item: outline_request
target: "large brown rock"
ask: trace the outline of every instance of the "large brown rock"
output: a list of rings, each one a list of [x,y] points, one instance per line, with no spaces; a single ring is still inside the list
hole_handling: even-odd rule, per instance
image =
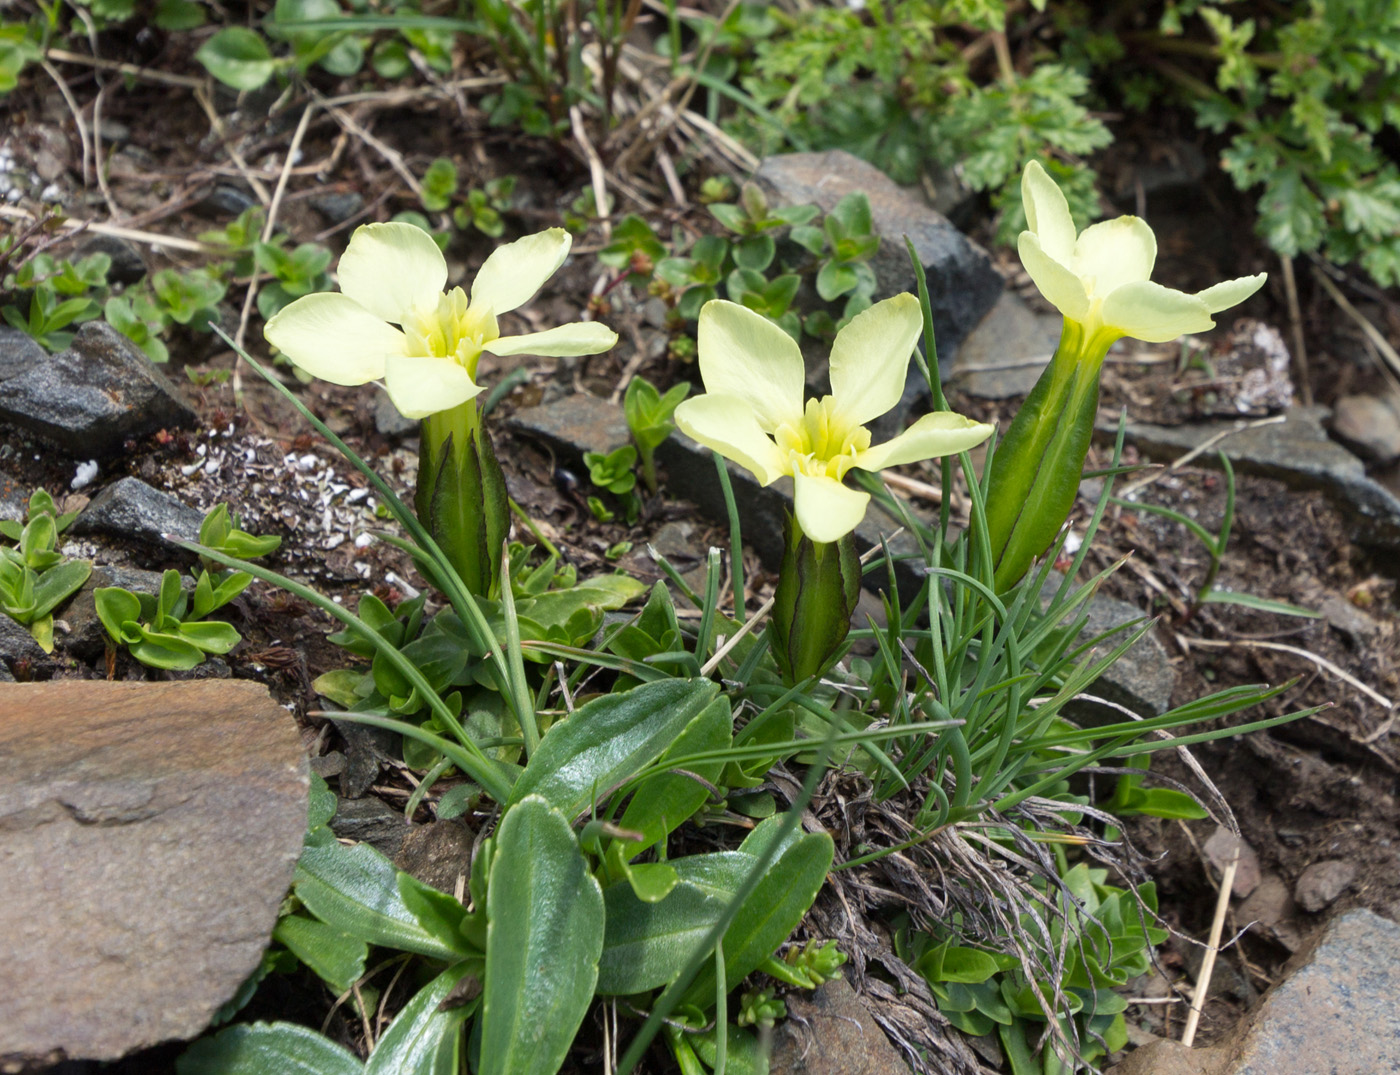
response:
[[[162,1041],[194,1038],[258,964],[292,876],[306,824],[307,771],[294,720],[256,683],[206,682],[169,683],[56,682],[0,686],[0,965],[0,1070],[21,1070],[24,1064],[66,1058],[113,1059]]]

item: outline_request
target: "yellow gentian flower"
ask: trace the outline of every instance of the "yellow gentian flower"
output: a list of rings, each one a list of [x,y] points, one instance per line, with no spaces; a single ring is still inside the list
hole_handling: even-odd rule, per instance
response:
[[[422,418],[461,405],[483,391],[474,378],[481,351],[499,355],[576,356],[604,352],[615,344],[617,335],[601,323],[571,323],[542,332],[502,337],[496,318],[525,304],[562,264],[571,247],[571,235],[558,227],[497,247],[478,271],[468,296],[460,286],[444,292],[448,274],[446,262],[435,241],[419,227],[403,223],[378,223],[358,227],[338,265],[340,292],[307,295],[291,303],[268,322],[264,336],[298,366],[317,378],[341,385],[358,385],[382,378],[391,400],[406,418]]]
[[[989,436],[993,427],[948,411],[929,413],[890,441],[873,446],[866,423],[891,409],[902,396],[911,353],[923,327],[920,306],[914,295],[902,294],[875,304],[854,317],[835,337],[830,358],[831,396],[804,401],[805,366],[797,343],[777,325],[744,306],[718,299],[704,304],[698,320],[698,360],[706,394],[682,402],[673,416],[678,427],[695,440],[750,470],[764,486],[787,474],[794,478],[794,511],[801,530],[814,542],[831,543],[852,532],[863,517],[870,495],[845,487],[841,480],[853,466],[869,471],[968,450]]]
[[[1245,300],[1264,284],[1266,273],[1231,280],[1191,295],[1150,282],[1158,248],[1153,231],[1140,217],[1127,215],[1092,225],[1077,235],[1065,196],[1039,163],[1031,160],[1024,169],[1022,183],[1023,202],[1029,228],[1019,235],[1018,248],[1022,263],[1044,297],[1081,330],[1080,353],[1102,356],[1113,342],[1124,336],[1151,342],[1167,342],[1183,334],[1203,332],[1215,326],[1212,316]]]

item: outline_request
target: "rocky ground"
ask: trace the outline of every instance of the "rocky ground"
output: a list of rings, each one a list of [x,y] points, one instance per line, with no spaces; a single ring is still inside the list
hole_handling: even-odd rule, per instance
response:
[[[1199,1042],[1221,1047],[1168,1058],[1163,1044],[1139,1051],[1133,1071],[1270,1071],[1281,1043],[1331,1056],[1350,1046],[1313,1030],[1323,988],[1381,1052],[1351,1071],[1380,1071],[1397,1062],[1388,1000],[1400,965],[1400,851],[1397,841],[1395,554],[1400,547],[1400,420],[1375,361],[1400,331],[1394,298],[1379,293],[1339,308],[1322,285],[1308,288],[1296,327],[1281,289],[1271,286],[1211,339],[1155,348],[1128,343],[1109,358],[1094,465],[1105,465],[1121,413],[1127,423],[1125,461],[1166,464],[1130,477],[1132,501],[1172,506],[1214,530],[1227,494],[1216,451],[1228,454],[1239,477],[1234,527],[1217,586],[1314,610],[1315,620],[1225,604],[1188,608],[1208,556],[1184,526],[1126,504],[1111,509],[1088,558],[1095,571],[1128,556],[1107,586],[1101,616],[1156,615],[1156,626],[1102,692],[1145,716],[1229,685],[1303,678],[1270,712],[1331,703],[1323,713],[1265,734],[1199,746],[1194,756],[1236,815],[1245,843],[1226,934],[1244,931],[1217,968]],[[417,579],[401,554],[372,536],[383,521],[366,483],[211,336],[180,335],[164,373],[96,324],[52,359],[15,330],[0,327],[0,518],[18,518],[30,489],[49,488],[76,517],[63,550],[99,565],[85,589],[60,613],[54,656],[0,616],[0,675],[29,685],[0,688],[8,721],[0,738],[2,816],[28,819],[0,828],[0,861],[44,862],[46,814],[30,812],[25,790],[69,780],[65,814],[95,842],[63,867],[97,887],[114,862],[146,862],[166,823],[209,836],[169,863],[170,874],[227,888],[220,861],[254,827],[265,837],[247,852],[287,869],[302,819],[260,820],[287,797],[279,776],[303,753],[342,793],[339,834],[369,841],[448,889],[474,834],[463,824],[434,822],[431,796],[409,826],[402,817],[413,779],[377,736],[324,720],[310,682],[345,659],[325,638],[330,619],[302,601],[258,584],[229,608],[244,643],[190,674],[157,673],[106,646],[91,598],[95,586],[156,587],[159,570],[191,562],[165,536],[193,537],[205,510],[227,501],[248,530],[284,538],[269,564],[341,601],[409,593]],[[492,420],[513,496],[584,575],[618,565],[649,581],[661,577],[648,545],[689,575],[727,538],[709,457],[676,437],[661,455],[667,481],[633,526],[595,521],[580,453],[626,440],[617,399],[634,371],[668,383],[697,373],[667,355],[668,332],[654,302],[622,285],[608,291],[606,316],[623,341],[614,354],[585,360],[483,362],[485,382],[525,371]],[[1006,252],[987,255],[923,202],[848,157],[767,161],[758,173],[776,197],[798,204],[867,191],[891,257],[879,280],[890,293],[906,288],[898,238],[914,236],[935,290],[947,386],[956,410],[1005,421],[1053,348],[1057,326]],[[1179,1037],[1183,1005],[1162,1002],[1195,977],[1223,863],[1216,822],[1138,821],[1129,836],[1152,860],[1167,922],[1182,933],[1164,948],[1159,973],[1137,984],[1133,1024],[1140,1043]],[[221,999],[205,997],[195,1014],[77,1051],[47,1035],[96,991],[69,993],[72,1009],[54,1006],[72,978],[38,972],[53,938],[32,872],[0,870],[0,931],[23,940],[20,957],[0,962],[0,982],[24,983],[23,1046],[0,1051],[37,1059],[56,1046],[101,1058],[194,1032]],[[247,760],[229,749],[276,718],[255,702],[228,708],[230,728],[159,767],[149,742],[120,733],[122,706],[158,706],[165,682],[189,678],[260,682],[296,719],[299,738]],[[170,140],[159,160],[165,186],[147,184],[155,149],[133,126],[113,171],[115,195],[129,214],[179,236],[232,218],[254,195],[187,141]],[[872,1032],[858,1049],[844,1036],[852,1021],[896,1031],[918,1004],[870,975],[871,1007],[835,984],[795,1014],[780,1071],[895,1071],[903,1061]],[[92,952],[156,947],[177,963],[212,937],[247,941],[283,894],[273,876],[228,899],[221,916],[133,941],[130,924],[150,913],[108,887],[102,907],[71,907]],[[412,488],[417,433],[376,392],[317,384],[297,389],[311,407],[403,493]],[[293,185],[282,224],[298,235],[336,237],[392,196],[388,165],[357,143],[351,154],[360,172],[338,165]],[[82,768],[77,731],[64,733],[68,752],[45,754],[46,728],[72,728],[51,694],[73,682],[148,684],[142,702],[85,702],[99,716],[85,733],[124,747],[132,802],[91,799],[113,774]],[[1163,278],[1184,288],[1256,270],[1252,245],[1227,242],[1238,222],[1217,218],[1220,248],[1198,249],[1199,220],[1156,218],[1165,251]],[[753,597],[772,587],[780,496],[735,474]],[[63,186],[85,215],[59,119],[38,113],[9,137],[12,159]],[[521,226],[549,225],[584,173],[563,174],[540,149],[514,167],[527,172]],[[604,281],[586,239],[533,316],[570,320]],[[934,470],[909,468],[895,487],[920,511],[933,511]],[[286,131],[250,124],[244,135],[270,162],[286,147]],[[169,263],[169,249],[106,239],[143,269]],[[161,804],[192,771],[202,774],[181,815]],[[93,821],[120,819],[130,846],[110,845]],[[169,1048],[119,1070],[165,1070]],[[1182,759],[1157,763],[1163,776],[1195,780]],[[1079,530],[1101,485],[1087,481],[1076,520]],[[313,160],[331,159],[332,136],[304,147]],[[412,114],[395,136],[408,145],[424,119]],[[159,983],[166,963],[129,972]],[[487,247],[475,244],[457,270],[479,263]],[[203,982],[238,986],[202,963]],[[151,102],[139,91],[123,100],[133,113]],[[1300,377],[1297,341],[1307,344],[1307,378]],[[1180,191],[1149,192],[1170,207]],[[903,417],[921,405],[911,390]]]

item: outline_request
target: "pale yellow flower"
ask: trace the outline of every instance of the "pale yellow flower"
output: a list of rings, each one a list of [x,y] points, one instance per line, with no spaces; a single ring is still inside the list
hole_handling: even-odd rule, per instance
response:
[[[295,364],[314,376],[339,385],[356,385],[382,379],[390,398],[405,417],[420,418],[461,405],[483,390],[474,380],[478,359],[484,349],[496,355],[574,356],[604,352],[615,344],[617,335],[601,323],[577,322],[536,333],[502,337],[496,318],[525,304],[563,263],[572,242],[567,232],[558,228],[521,238],[492,251],[472,282],[470,296],[459,286],[444,293],[448,272],[442,252],[426,231],[403,222],[364,225],[356,230],[337,267],[341,292],[307,295],[290,304],[269,321],[264,336]]]
[[[1114,340],[1126,336],[1150,342],[1165,342],[1187,333],[1199,333],[1214,327],[1212,316],[1245,300],[1264,284],[1266,273],[1231,280],[1191,295],[1149,281],[1157,253],[1155,235],[1143,219],[1128,215],[1095,224],[1077,234],[1064,195],[1038,162],[1030,161],[1023,172],[1022,195],[1029,228],[1019,236],[1018,247],[1022,263],[1040,291],[1066,318],[1082,327],[1086,351],[1105,350]]]
[[[678,427],[693,439],[750,470],[765,486],[788,474],[794,479],[794,511],[801,530],[816,543],[834,542],[855,529],[864,514],[870,495],[845,487],[841,480],[853,466],[869,471],[968,450],[989,436],[993,428],[948,411],[927,414],[890,441],[873,446],[866,423],[892,409],[903,393],[910,356],[923,327],[918,299],[904,293],[874,305],[854,317],[835,337],[830,358],[831,396],[804,401],[804,362],[798,346],[784,330],[750,309],[728,301],[714,300],[702,307],[698,328],[698,362],[707,393],[681,403],[673,416]]]

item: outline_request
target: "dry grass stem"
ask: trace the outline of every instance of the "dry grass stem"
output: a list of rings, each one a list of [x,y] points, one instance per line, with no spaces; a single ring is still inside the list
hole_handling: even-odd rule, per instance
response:
[[[1205,1005],[1222,934],[1227,911],[1240,856],[1240,841],[1236,837],[1232,855],[1224,868],[1206,950],[1181,1040],[1183,1045],[1189,1047],[1193,1044],[1202,1011]]]

